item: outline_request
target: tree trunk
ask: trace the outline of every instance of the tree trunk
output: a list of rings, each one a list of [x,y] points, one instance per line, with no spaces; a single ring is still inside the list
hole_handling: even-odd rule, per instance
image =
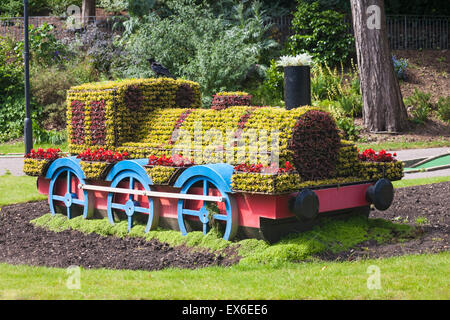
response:
[[[389,48],[383,0],[351,0],[351,6],[358,64],[363,102],[363,118],[365,127],[372,132],[379,132],[383,131],[394,132],[399,132],[407,127],[407,115],[405,106],[404,106],[399,84],[394,71],[391,53]]]
[[[82,5],[82,21],[83,25],[95,20],[96,12],[96,0],[83,0]]]

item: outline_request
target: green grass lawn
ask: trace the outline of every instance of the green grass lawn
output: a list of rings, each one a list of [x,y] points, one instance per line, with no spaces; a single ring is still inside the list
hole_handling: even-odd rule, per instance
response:
[[[445,182],[450,181],[450,176],[444,176],[440,177],[423,178],[411,179],[404,179],[397,181],[392,182],[394,188],[399,188],[418,185],[423,185],[435,183]]]
[[[24,154],[25,150],[24,142],[17,142],[13,143],[8,143],[0,144],[0,155],[4,155],[10,153],[19,153]],[[34,144],[33,147],[34,149],[41,148],[45,149],[50,148],[59,148],[63,151],[65,152],[69,149],[67,143],[62,144],[58,145],[46,143],[42,144]]]
[[[450,147],[450,140],[446,139],[437,139],[429,141],[424,141],[408,142],[404,141],[388,142],[372,143],[356,142],[355,144],[362,153],[363,150],[371,148],[377,152],[383,149],[389,151],[394,151],[409,149],[435,148],[440,147]]]
[[[66,284],[71,274],[66,269],[0,264],[0,298],[7,299],[184,299],[328,299],[450,299],[450,252],[431,255],[415,255],[384,259],[352,262],[320,262],[290,263],[277,267],[265,265],[255,266],[212,267],[193,270],[169,269],[154,272],[98,269],[80,269],[80,289],[69,289]],[[369,289],[368,284],[374,276],[370,271],[370,265],[379,268],[380,281],[378,289]]]
[[[13,176],[9,174],[0,176],[0,207],[5,205],[24,202],[42,200],[47,199],[47,196],[39,194],[37,191],[37,187],[36,183],[37,179],[36,177],[26,176]]]

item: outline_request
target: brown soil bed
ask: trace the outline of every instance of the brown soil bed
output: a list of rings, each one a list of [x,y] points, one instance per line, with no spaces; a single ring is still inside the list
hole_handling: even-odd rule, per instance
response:
[[[45,201],[31,203],[17,204],[3,207],[0,213],[0,262],[15,264],[25,264],[64,268],[75,264],[87,268],[100,268],[142,270],[158,270],[169,267],[187,268],[191,269],[209,266],[229,266],[239,261],[235,251],[213,253],[206,250],[194,250],[185,246],[171,247],[156,240],[149,241],[133,238],[104,237],[94,234],[85,234],[77,231],[69,230],[57,233],[33,226],[29,221],[50,211]],[[434,253],[450,250],[449,230],[450,216],[450,203],[448,199],[450,192],[450,182],[396,189],[394,204],[385,212],[375,210],[371,212],[370,217],[417,225],[417,236],[409,241],[380,244],[373,242],[362,243],[353,249],[337,254],[324,254],[319,257],[326,260],[348,260],[397,256],[407,254]],[[418,223],[426,217],[426,224]]]
[[[450,202],[449,198],[450,192],[450,182],[449,182],[395,189],[395,195],[394,202],[388,210],[384,211],[375,210],[371,212],[369,218],[380,218],[393,221],[394,222],[407,223],[416,227],[416,237],[406,242],[395,242],[384,244],[378,244],[374,241],[369,241],[361,244],[350,250],[336,254],[324,254],[319,257],[328,260],[352,260],[366,258],[380,258],[412,254],[435,253],[450,250]]]
[[[235,256],[232,252],[217,254],[204,250],[196,250],[183,246],[172,247],[156,240],[148,241],[142,239],[130,238],[106,237],[95,234],[86,234],[72,230],[54,232],[32,225],[29,221],[38,217],[50,211],[46,201],[18,204],[3,207],[0,213],[0,261],[12,264],[23,264],[64,268],[75,265],[87,268],[100,268],[142,270],[158,270],[169,267],[184,268],[192,269],[209,266],[226,266],[234,263]]]
[[[406,73],[406,81],[400,81],[401,92],[404,98],[408,97],[414,93],[414,89],[417,88],[417,89],[431,94],[431,102],[436,103],[440,97],[446,97],[450,96],[450,50],[425,50],[421,51],[417,50],[400,50],[392,52],[398,58],[403,58],[408,60],[408,65]]]

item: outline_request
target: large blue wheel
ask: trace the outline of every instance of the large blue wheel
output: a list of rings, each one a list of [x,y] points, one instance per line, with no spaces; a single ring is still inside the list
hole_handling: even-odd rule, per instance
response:
[[[66,209],[66,214],[69,220],[73,217],[73,211],[76,206],[82,213],[84,218],[87,218],[89,210],[89,204],[88,193],[86,190],[82,191],[78,191],[78,184],[85,184],[84,176],[75,168],[67,167],[61,167],[52,172],[52,175],[49,187],[49,206],[52,215],[56,214],[56,210],[55,203],[63,203]]]
[[[198,218],[202,225],[202,230],[205,235],[210,229],[211,220],[222,222],[225,226],[225,230],[223,238],[230,241],[236,234],[238,225],[237,220],[237,207],[233,196],[227,192],[213,179],[207,176],[195,176],[186,181],[183,185],[180,191],[181,194],[199,194],[200,187],[202,191],[201,194],[207,196],[221,196],[224,202],[216,203],[198,200],[188,200],[180,199],[178,202],[177,212],[178,216],[178,223],[180,231],[185,236],[188,232],[185,223],[185,218],[189,216]]]
[[[118,210],[123,212],[126,214],[128,221],[128,230],[129,232],[133,225],[133,217],[136,212],[148,215],[146,230],[147,233],[148,231],[156,228],[158,224],[159,215],[158,208],[158,201],[154,200],[150,197],[133,195],[134,194],[120,194],[109,191],[107,199],[107,213],[110,224],[114,224],[114,214],[113,210]],[[111,184],[111,188],[122,188],[143,190],[150,191],[149,181],[145,181],[142,175],[130,170],[124,170],[115,176]],[[147,201],[143,201],[145,197]]]

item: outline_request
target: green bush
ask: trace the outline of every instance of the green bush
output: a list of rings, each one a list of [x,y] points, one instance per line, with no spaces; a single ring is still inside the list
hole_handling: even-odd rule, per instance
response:
[[[316,101],[313,104],[332,114],[336,122],[336,124],[340,131],[344,139],[348,140],[357,141],[360,133],[361,127],[355,125],[353,117],[348,115],[343,111],[341,106],[338,101],[332,101],[325,99],[326,100]]]
[[[0,0],[0,16],[14,17],[23,16],[24,10],[23,4],[23,0]],[[39,15],[46,12],[48,7],[47,0],[41,0],[37,1],[29,1],[29,11],[30,15]]]
[[[440,97],[437,103],[437,113],[442,120],[445,121],[450,122],[450,96],[446,97]]]
[[[40,27],[29,26],[29,43],[30,57],[33,63],[46,66],[52,65],[63,62],[68,59],[67,55],[66,48],[55,36],[54,31],[54,26],[50,25],[45,22]],[[18,41],[15,49],[18,54],[23,55],[24,49],[24,41]]]
[[[149,77],[154,75],[146,59],[152,57],[164,65],[176,76],[192,80],[200,83],[204,104],[209,104],[212,99],[212,95],[219,91],[235,91],[240,90],[250,70],[264,58],[266,53],[276,45],[275,41],[267,39],[265,35],[269,26],[264,25],[264,14],[256,3],[252,8],[251,13],[245,13],[236,6],[236,17],[232,20],[228,20],[221,16],[217,16],[209,7],[197,5],[192,1],[187,1],[185,5],[175,2],[170,4],[172,12],[176,13],[164,19],[155,14],[150,14],[142,20],[135,20],[134,24],[128,26],[129,33],[122,40],[128,53],[125,57],[124,61],[118,69],[117,77]]]
[[[321,10],[319,3],[315,2],[311,4],[307,3],[302,0],[298,0],[298,6],[292,22],[292,30],[296,33],[289,38],[286,49],[290,55],[294,55],[307,52],[313,55],[314,59],[317,61],[325,62],[330,65],[337,65],[342,62],[346,62],[354,53],[355,49],[354,38],[348,31],[349,27],[344,20],[344,15],[332,10]]]
[[[127,10],[130,2],[129,0],[99,0],[97,3],[98,6],[102,8],[107,12],[113,13],[117,13],[122,11]]]
[[[44,0],[46,1],[42,1],[47,4],[46,6],[47,10],[50,10],[50,14],[56,16],[63,16],[67,14],[68,14],[67,10],[71,5],[75,5],[79,7],[80,9],[82,6],[82,0]]]
[[[254,93],[253,103],[261,105],[279,105],[284,99],[284,75],[282,67],[278,66],[275,60],[276,59],[272,59],[269,66],[266,71],[266,76],[264,81],[260,87],[258,92]],[[259,96],[260,101],[257,100]]]
[[[38,144],[49,143],[53,145],[59,145],[65,143],[67,140],[67,135],[66,130],[57,131],[55,130],[46,130],[41,127],[37,121],[33,121],[33,139],[34,143]]]
[[[431,111],[431,101],[430,103],[431,93],[426,93],[415,88],[413,94],[405,99],[404,98],[404,103],[407,108],[407,110],[411,113],[412,117],[412,121],[418,123],[423,123],[428,120],[429,115]]]
[[[358,117],[362,116],[362,97],[360,93],[360,83],[358,75],[358,71],[354,65],[345,74],[342,65],[340,71],[336,68],[331,68],[326,64],[316,64],[312,70],[311,84],[312,98],[315,101],[327,100],[331,101],[335,101],[334,105],[339,107],[339,108],[346,117]]]
[[[56,65],[47,67],[37,66],[33,67],[30,79],[33,99],[35,100],[41,111],[40,113],[41,127],[47,130],[60,130],[65,128],[66,124],[66,101],[67,91],[70,87],[84,83],[91,82],[99,80],[98,75],[91,62],[87,60],[73,60],[60,65]]]
[[[23,60],[16,53],[14,49],[16,43],[10,39],[0,38],[0,142],[20,137],[23,133],[23,122],[25,117],[24,88]]]
[[[0,102],[7,97],[19,95],[23,92],[24,88],[24,84],[23,61],[22,57],[16,53],[15,48],[15,42],[8,38],[0,38]]]
[[[23,135],[25,114],[25,103],[24,98],[8,97],[8,96],[2,99],[0,113],[0,142],[9,141],[9,140],[21,137]]]

